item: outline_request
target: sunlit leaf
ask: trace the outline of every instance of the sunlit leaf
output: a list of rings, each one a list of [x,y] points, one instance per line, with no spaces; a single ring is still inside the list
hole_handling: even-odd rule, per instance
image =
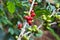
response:
[[[12,14],[15,12],[15,6],[14,2],[12,2],[8,1],[7,4],[8,11]]]

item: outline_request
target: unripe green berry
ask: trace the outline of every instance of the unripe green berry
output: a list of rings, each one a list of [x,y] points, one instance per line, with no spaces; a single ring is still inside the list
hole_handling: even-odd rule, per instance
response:
[[[45,15],[42,15],[42,19],[44,20],[48,20],[47,19]]]
[[[25,34],[22,38],[22,40],[29,40],[29,39]]]
[[[47,22],[53,22],[51,20],[47,20]]]

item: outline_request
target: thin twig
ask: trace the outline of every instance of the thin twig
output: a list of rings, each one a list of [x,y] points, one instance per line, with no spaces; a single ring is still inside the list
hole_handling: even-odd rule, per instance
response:
[[[30,38],[34,33],[31,33],[28,37]]]
[[[33,1],[30,8],[29,13],[30,16],[31,11],[33,8],[33,7],[35,0],[33,0]]]
[[[32,32],[30,32],[30,31],[26,33],[23,35],[27,35]]]
[[[24,27],[22,29],[20,34],[18,39],[16,40],[21,40],[21,37],[20,36],[23,35],[24,31],[25,31],[26,23],[25,23]],[[30,13],[33,7],[35,0],[33,0],[33,1],[30,8],[29,13],[30,16]]]
[[[27,23],[25,22],[20,34],[21,35],[24,33],[25,29]]]
[[[51,25],[56,24],[58,23],[54,22],[52,23],[51,24]]]
[[[41,28],[43,25],[44,21],[42,20],[40,25],[38,27],[38,31],[40,27]]]
[[[55,11],[54,9],[51,15],[51,17],[56,13],[56,9]]]
[[[33,0],[33,1],[30,8],[29,13],[30,16],[31,11],[33,8],[35,0]],[[30,34],[29,38],[31,36]]]
[[[42,27],[43,23],[43,21],[41,25],[39,25],[38,29]]]

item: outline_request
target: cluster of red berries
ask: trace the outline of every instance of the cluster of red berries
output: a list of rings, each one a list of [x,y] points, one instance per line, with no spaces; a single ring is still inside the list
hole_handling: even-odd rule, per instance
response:
[[[27,20],[27,21],[29,25],[33,25],[32,24],[33,17],[36,15],[33,9],[30,14],[31,15],[27,15],[23,17]]]
[[[18,29],[21,29],[23,26],[23,24],[21,23],[19,24],[18,25]]]

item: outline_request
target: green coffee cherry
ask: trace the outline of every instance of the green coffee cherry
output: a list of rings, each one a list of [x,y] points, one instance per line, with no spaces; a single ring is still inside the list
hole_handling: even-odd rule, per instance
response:
[[[42,15],[42,19],[45,20],[47,20],[47,17],[44,15]]]
[[[49,20],[51,17],[49,14],[48,16]]]
[[[51,22],[51,16],[49,14],[47,17],[47,21],[46,19],[47,22]]]
[[[48,22],[48,26],[51,26],[50,22],[49,24]]]
[[[56,18],[60,19],[60,15],[56,15]]]
[[[56,8],[59,8],[60,4],[59,6],[59,3],[56,3]]]
[[[22,40],[29,40],[29,39],[25,34],[22,38]]]
[[[37,29],[37,25],[34,25],[32,28],[32,32],[35,32]]]
[[[35,25],[31,28],[36,29],[37,29],[37,25]]]
[[[16,39],[18,39],[18,36],[15,36]]]
[[[32,28],[32,32],[35,32],[37,30],[33,29]]]
[[[47,20],[47,22],[51,22],[51,20]]]

